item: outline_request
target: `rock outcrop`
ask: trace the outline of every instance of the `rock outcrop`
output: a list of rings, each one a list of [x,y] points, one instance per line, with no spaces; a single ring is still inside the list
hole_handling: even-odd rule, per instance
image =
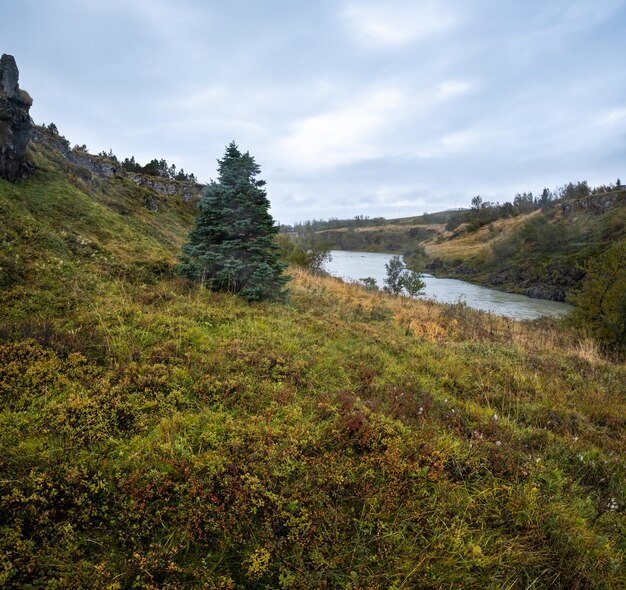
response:
[[[561,206],[563,213],[566,217],[578,212],[582,212],[591,215],[599,215],[605,213],[610,209],[618,204],[626,201],[626,193],[623,189],[613,192],[593,195],[580,199],[563,202]]]
[[[28,93],[20,89],[18,83],[19,73],[14,57],[4,54],[0,60],[0,177],[12,182],[29,175],[30,167],[25,160],[25,151],[30,138],[31,130],[31,122],[29,111],[32,101]]]
[[[201,184],[189,181],[176,181],[157,177],[153,177],[138,173],[126,172],[125,176],[140,186],[144,186],[162,195],[174,195],[179,197],[186,201],[188,201],[199,198],[206,189],[206,185]]]
[[[150,190],[154,195],[148,195],[144,200],[144,206],[151,210],[158,210],[157,196],[174,196],[186,201],[198,200],[206,189],[206,185],[190,181],[178,181],[131,172],[125,171],[116,160],[100,155],[94,155],[78,148],[71,149],[68,139],[44,126],[32,125],[31,140],[35,146],[42,146],[51,150],[60,156],[67,164],[63,164],[62,169],[87,181],[93,177],[102,179],[127,178],[136,184]]]

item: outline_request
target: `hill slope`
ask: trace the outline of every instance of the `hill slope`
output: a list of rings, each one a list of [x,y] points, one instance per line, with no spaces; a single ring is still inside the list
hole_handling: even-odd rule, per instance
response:
[[[341,250],[375,252],[403,253],[411,250],[416,244],[436,238],[444,233],[444,224],[405,224],[385,223],[384,225],[359,228],[344,228],[320,231],[317,233],[336,249]]]
[[[551,323],[522,324],[466,309],[387,296],[293,270],[290,304],[247,304],[232,296],[208,292],[173,277],[172,268],[193,217],[193,206],[173,196],[161,196],[124,178],[100,178],[61,159],[58,153],[41,144],[30,154],[38,169],[32,179],[14,185],[0,181],[0,214],[3,221],[0,312],[0,586],[70,588],[442,588],[619,588],[625,585],[626,368],[600,359],[591,346]],[[158,199],[156,211],[143,204]]]
[[[113,281],[154,282],[164,274],[171,274],[179,250],[195,216],[195,199],[185,200],[175,195],[164,194],[120,176],[102,177],[85,167],[72,163],[62,153],[46,143],[31,142],[29,155],[37,170],[33,178],[13,185],[1,180],[0,214],[3,221],[0,283],[3,287],[3,300],[20,301],[19,310],[11,308],[11,314],[19,317],[47,315],[59,305],[59,312],[72,310],[75,284],[87,293],[96,289],[99,284]]]
[[[465,278],[507,290],[521,292],[531,296],[562,301],[579,289],[584,279],[587,262],[603,253],[615,243],[626,240],[626,191],[618,191],[576,199],[566,200],[546,209],[540,209],[512,218],[498,220],[474,230],[462,229],[446,239],[430,240],[425,245],[431,261],[428,267],[432,271]]]

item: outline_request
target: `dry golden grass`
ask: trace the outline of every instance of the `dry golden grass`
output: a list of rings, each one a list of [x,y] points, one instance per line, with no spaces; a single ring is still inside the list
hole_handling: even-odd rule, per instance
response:
[[[538,210],[527,214],[511,218],[496,220],[488,226],[484,226],[473,232],[465,233],[454,239],[438,243],[434,239],[424,244],[428,255],[434,258],[451,259],[463,259],[476,256],[487,256],[491,247],[500,234],[512,232],[532,218],[542,213]]]
[[[387,224],[383,226],[376,226],[356,228],[355,231],[360,232],[371,232],[378,231],[382,229],[386,231],[405,233],[413,229],[435,230],[440,233],[445,233],[445,224],[439,224]]]
[[[380,291],[368,291],[356,283],[348,283],[333,277],[312,275],[299,269],[289,269],[294,279],[291,285],[292,297],[297,301],[315,295],[344,316],[355,314],[370,315],[385,315],[417,337],[433,342],[468,340],[507,343],[523,351],[551,351],[556,347],[564,348],[577,356],[598,360],[600,356],[592,341],[581,341],[572,334],[567,333],[553,320],[521,322],[493,314],[472,309],[464,305],[446,305],[427,300],[390,295]]]

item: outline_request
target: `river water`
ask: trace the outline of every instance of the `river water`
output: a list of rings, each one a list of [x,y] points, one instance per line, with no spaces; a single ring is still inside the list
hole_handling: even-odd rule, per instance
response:
[[[437,278],[427,274],[421,276],[426,285],[421,298],[431,299],[444,303],[464,302],[471,307],[520,320],[537,318],[543,316],[562,316],[573,309],[572,305],[548,300],[531,298],[524,295],[508,293],[476,285],[458,279]],[[356,281],[366,277],[374,277],[379,287],[383,287],[386,274],[385,264],[395,255],[384,253],[352,252],[343,251],[331,251],[332,260],[325,264],[326,271],[345,280]]]

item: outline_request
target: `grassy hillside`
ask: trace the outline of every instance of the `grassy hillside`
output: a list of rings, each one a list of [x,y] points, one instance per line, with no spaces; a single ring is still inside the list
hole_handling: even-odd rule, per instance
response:
[[[358,228],[346,228],[318,231],[319,235],[329,243],[332,248],[340,250],[374,252],[405,253],[415,248],[416,244],[434,239],[444,233],[444,224],[433,224],[413,223],[409,221],[408,223],[385,223],[384,225]]]
[[[467,309],[393,297],[294,270],[289,304],[248,304],[232,296],[209,292],[173,277],[172,268],[193,216],[193,207],[171,197],[160,197],[156,212],[143,207],[144,197],[157,197],[124,179],[97,179],[80,170],[66,170],[55,154],[40,148],[32,154],[38,168],[33,179],[13,185],[0,181],[1,250],[0,323],[0,586],[10,588],[438,588],[622,588],[626,583],[626,368],[602,359],[592,345],[551,322],[519,323]]]
[[[0,216],[3,222],[0,257],[0,281],[3,303],[8,305],[8,319],[47,317],[56,309],[60,314],[71,312],[84,290],[86,296],[115,281],[138,283],[155,281],[165,274],[170,275],[176,260],[176,255],[195,216],[195,204],[169,195],[162,195],[122,177],[103,179],[78,166],[72,165],[56,152],[41,145],[31,144],[30,158],[38,168],[34,177],[14,185],[1,180]]]
[[[522,292],[535,297],[563,300],[580,288],[585,275],[585,265],[615,243],[626,240],[626,191],[609,194],[593,195],[584,199],[564,201],[544,210],[540,209],[517,217],[497,220],[474,230],[462,227],[446,239],[431,240],[425,244],[431,261],[429,268],[435,272],[462,277],[508,290]]]

